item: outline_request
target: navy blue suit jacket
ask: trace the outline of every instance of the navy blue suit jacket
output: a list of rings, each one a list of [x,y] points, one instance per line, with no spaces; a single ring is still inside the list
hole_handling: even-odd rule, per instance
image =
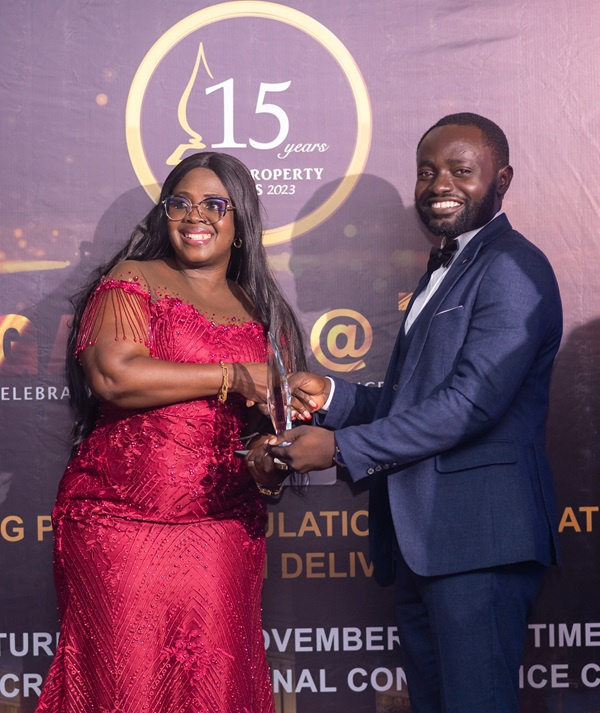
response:
[[[394,532],[405,560],[416,574],[433,576],[531,560],[547,564],[556,561],[556,511],[552,477],[544,445],[551,369],[562,335],[562,311],[558,287],[552,268],[541,251],[515,231],[503,213],[484,227],[457,257],[441,284],[405,336],[401,327],[383,386],[377,390],[336,379],[334,397],[321,425],[336,429],[336,443],[354,481],[371,476],[370,505],[371,555],[379,581],[392,580],[392,549]],[[418,286],[413,299],[428,281],[425,276]]]

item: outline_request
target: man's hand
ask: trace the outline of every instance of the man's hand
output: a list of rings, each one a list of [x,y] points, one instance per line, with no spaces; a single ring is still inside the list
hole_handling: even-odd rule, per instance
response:
[[[330,392],[331,384],[330,380],[324,377],[308,372],[296,372],[289,377],[289,383],[292,396],[292,406],[297,417],[302,420],[310,419],[312,413],[321,409],[327,400]]]
[[[312,426],[300,426],[291,430],[286,431],[278,437],[274,436],[268,439],[269,451],[273,456],[289,464],[292,469],[300,473],[304,473],[314,470],[323,470],[332,466],[335,452],[335,444],[334,433],[326,429]],[[290,443],[289,447],[278,445],[286,441]]]

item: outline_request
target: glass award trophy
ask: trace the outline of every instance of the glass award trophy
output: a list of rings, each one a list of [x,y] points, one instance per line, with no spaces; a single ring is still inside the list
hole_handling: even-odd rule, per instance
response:
[[[283,432],[292,428],[292,418],[291,393],[282,357],[273,334],[269,331],[267,347],[267,404],[269,413],[276,435],[280,436]],[[289,445],[289,441],[280,445]]]
[[[291,393],[282,357],[274,337],[269,331],[267,343],[267,387],[266,391],[268,411],[274,428],[275,433],[278,437],[285,431],[292,428],[292,418]],[[237,457],[244,458],[248,453],[247,448],[234,451]],[[287,465],[275,457],[275,466],[283,470]],[[240,440],[245,441],[259,434],[254,433],[249,436],[244,437]],[[282,442],[282,446],[290,445],[290,442]]]

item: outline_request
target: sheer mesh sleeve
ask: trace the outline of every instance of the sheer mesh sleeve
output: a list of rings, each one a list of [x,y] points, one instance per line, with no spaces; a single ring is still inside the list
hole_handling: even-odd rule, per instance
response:
[[[75,353],[77,357],[85,348],[95,345],[103,328],[114,330],[114,341],[131,340],[152,349],[152,335],[150,323],[150,295],[139,283],[105,277],[91,297],[83,314],[77,338]]]

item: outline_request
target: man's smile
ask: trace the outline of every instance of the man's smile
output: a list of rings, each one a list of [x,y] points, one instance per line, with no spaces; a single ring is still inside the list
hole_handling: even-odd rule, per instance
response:
[[[462,204],[461,202],[454,200],[444,199],[446,200],[438,200],[430,201],[429,207],[435,210],[453,209],[461,206]]]
[[[441,220],[450,219],[456,216],[464,207],[465,203],[461,200],[453,198],[430,198],[425,203],[424,209],[432,220]]]

